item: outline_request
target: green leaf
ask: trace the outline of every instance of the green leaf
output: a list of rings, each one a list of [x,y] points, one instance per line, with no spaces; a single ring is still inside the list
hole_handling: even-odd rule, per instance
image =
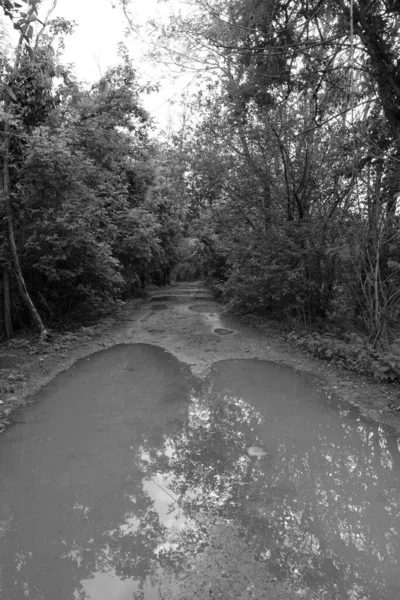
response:
[[[17,98],[14,93],[10,86],[8,86],[5,82],[3,85],[5,90],[6,90],[9,96],[16,102],[17,100]]]

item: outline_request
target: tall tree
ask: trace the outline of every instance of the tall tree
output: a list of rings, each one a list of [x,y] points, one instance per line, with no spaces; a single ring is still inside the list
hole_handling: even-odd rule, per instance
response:
[[[283,307],[314,318],[337,311],[338,299],[358,298],[352,308],[355,319],[359,311],[368,321],[366,328],[374,340],[381,336],[388,320],[397,315],[395,287],[399,278],[395,271],[397,248],[395,237],[399,174],[399,68],[396,61],[400,41],[398,31],[399,3],[393,2],[356,0],[264,2],[257,0],[192,0],[182,12],[172,14],[169,25],[158,28],[156,56],[168,56],[180,68],[201,71],[204,78],[200,110],[195,108],[200,124],[193,129],[196,141],[188,144],[192,165],[188,179],[192,198],[195,193],[204,216],[212,210],[215,236],[210,236],[203,250],[217,252],[225,263],[226,287],[234,297],[240,289],[249,298],[248,289],[255,289],[250,305]],[[357,249],[357,277],[345,256],[344,248]]]
[[[12,195],[10,180],[10,144],[11,134],[10,121],[13,117],[11,107],[12,101],[17,102],[17,98],[12,87],[13,82],[18,78],[19,72],[25,49],[27,49],[27,54],[31,59],[33,55],[29,45],[34,35],[32,23],[37,19],[37,6],[40,0],[29,0],[26,12],[20,11],[19,18],[15,24],[20,33],[18,42],[15,52],[15,57],[13,65],[9,67],[9,82],[5,81],[3,85],[4,94],[3,149],[3,195],[8,228],[8,241],[14,269],[15,276],[20,294],[29,311],[42,339],[46,338],[48,333],[27,289],[20,263],[14,233],[14,219],[11,199]],[[2,5],[7,15],[13,18],[15,9],[19,8],[19,4],[5,0]],[[8,291],[8,274],[5,273],[5,283],[4,288],[6,295]],[[6,323],[10,322],[9,314],[6,314]],[[9,304],[7,298],[5,305],[8,309]],[[8,335],[10,335],[10,330],[8,326]]]

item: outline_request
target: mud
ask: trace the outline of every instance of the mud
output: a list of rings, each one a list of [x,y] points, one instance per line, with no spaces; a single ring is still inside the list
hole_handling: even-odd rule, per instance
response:
[[[223,308],[217,304],[213,304],[209,303],[211,304],[203,304],[193,305],[189,307],[189,310],[196,313],[213,314],[219,314],[223,312]]]

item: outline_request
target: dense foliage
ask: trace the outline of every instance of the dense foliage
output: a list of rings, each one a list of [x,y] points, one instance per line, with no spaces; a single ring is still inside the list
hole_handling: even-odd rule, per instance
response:
[[[177,62],[202,74],[204,83],[192,103],[193,117],[190,125],[184,121],[190,222],[201,243],[203,271],[237,310],[272,314],[308,328],[323,324],[337,331],[358,331],[366,334],[373,347],[386,346],[398,333],[400,288],[400,247],[398,202],[400,190],[400,71],[398,62],[400,3],[377,0],[284,1],[234,0],[192,0],[189,9],[173,16],[169,27],[158,27],[158,54],[173,56],[181,49]]]
[[[18,269],[10,248],[14,239],[21,272],[28,294],[44,322],[54,326],[68,320],[90,318],[111,302],[139,292],[148,280],[164,281],[177,259],[177,249],[181,233],[180,214],[182,207],[176,203],[168,162],[174,159],[161,152],[149,136],[152,125],[146,112],[141,106],[141,96],[150,89],[140,85],[126,51],[121,47],[120,65],[112,68],[90,89],[83,87],[59,58],[63,36],[71,33],[72,25],[60,19],[48,23],[44,31],[27,45],[20,42],[18,58],[0,55],[0,73],[1,81],[0,116],[4,143],[0,147],[4,184],[4,197],[8,189],[10,215],[2,203],[0,263],[3,274],[1,313],[10,304],[12,325],[27,323],[29,304],[19,292]]]
[[[1,54],[1,90],[2,154],[4,193],[1,256],[5,313],[10,296],[14,324],[30,315],[41,326],[29,302],[29,295],[45,322],[53,323],[97,309],[105,303],[138,292],[147,279],[168,284],[173,266],[182,259],[180,274],[198,275],[198,267],[235,310],[279,316],[293,327],[321,328],[340,335],[350,331],[363,334],[372,350],[387,348],[398,337],[400,285],[399,189],[400,181],[400,138],[399,3],[382,0],[267,0],[190,0],[180,12],[172,11],[170,22],[151,23],[155,59],[195,73],[200,83],[190,103],[187,99],[181,130],[167,144],[150,141],[151,121],[141,105],[141,97],[150,88],[141,85],[125,50],[121,47],[121,61],[88,90],[79,84],[60,60],[62,40],[73,28],[61,19],[48,22],[36,35],[32,27],[40,2],[24,0],[25,13],[18,2],[2,0],[0,5],[21,34],[16,56]],[[178,250],[181,234],[198,240],[194,250]],[[127,15],[129,0],[120,0]]]

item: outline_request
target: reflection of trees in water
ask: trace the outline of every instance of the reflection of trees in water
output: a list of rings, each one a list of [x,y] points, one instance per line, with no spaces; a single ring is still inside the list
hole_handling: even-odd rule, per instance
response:
[[[62,520],[62,537],[56,533],[58,524],[49,523],[47,514],[41,515],[37,527],[54,527],[54,533],[50,533],[51,547],[38,547],[34,539],[29,539],[26,534],[19,537],[11,535],[7,550],[7,563],[0,574],[0,589],[13,590],[8,600],[20,600],[22,593],[33,600],[49,599],[49,589],[56,597],[80,600],[107,597],[90,593],[86,589],[95,590],[97,578],[101,588],[102,577],[108,575],[123,582],[133,581],[131,595],[135,592],[135,598],[144,597],[144,589],[159,568],[158,549],[168,538],[169,533],[160,516],[153,497],[145,484],[147,480],[147,464],[141,461],[142,469],[134,464],[134,457],[140,454],[140,436],[127,454],[130,467],[126,474],[126,479],[111,498],[106,494],[102,497],[101,492],[82,481],[77,495],[77,486],[63,486],[63,504],[58,513]],[[20,514],[17,526],[22,533],[32,531],[31,523],[32,513]],[[156,457],[162,450],[165,441],[157,436],[149,436],[152,452]],[[179,421],[166,415],[165,426],[173,435]],[[48,557],[58,559],[57,564],[61,566],[54,570],[49,565]]]
[[[112,507],[101,503],[84,513],[79,508],[69,513],[69,522],[62,539],[52,541],[51,554],[62,561],[61,578],[60,571],[43,573],[35,572],[35,564],[45,565],[48,548],[43,548],[43,554],[33,553],[14,552],[14,563],[19,562],[18,568],[4,569],[2,575],[4,589],[17,590],[15,600],[20,597],[21,590],[25,590],[26,597],[39,600],[48,598],[48,590],[59,590],[60,597],[81,600],[87,599],[86,583],[101,574],[108,574],[123,581],[134,579],[137,583],[136,588],[137,598],[141,598],[146,579],[154,573],[157,567],[156,549],[165,537],[166,529],[160,520],[152,499],[142,486],[144,474],[136,473],[135,481],[136,485],[129,486],[130,490],[112,497]],[[75,503],[66,495],[65,504],[68,508]],[[29,548],[29,540],[24,540],[24,546]],[[130,522],[134,522],[134,526],[126,527]],[[14,549],[9,547],[10,556]],[[23,522],[19,527],[24,528]]]
[[[249,458],[245,447],[258,444],[257,429],[262,419],[261,414],[241,399],[217,389],[211,383],[200,398],[193,398],[188,425],[183,432],[166,440],[167,451],[149,467],[148,471],[170,473],[170,488],[188,514],[215,513],[234,519],[243,526],[245,534],[257,548],[259,557],[266,559],[270,568],[305,587],[311,587],[320,598],[394,599],[399,597],[397,568],[400,556],[399,543],[399,448],[396,440],[377,424],[354,421],[344,412],[338,425],[334,413],[322,423],[309,423],[310,443],[304,451],[290,434],[277,440],[272,454],[260,459]]]
[[[182,413],[174,414],[171,405],[166,406],[165,420],[157,423],[157,436],[149,429],[132,442],[132,462],[125,482],[112,499],[105,497],[83,514],[81,508],[68,512],[69,523],[64,538],[53,545],[52,552],[63,559],[62,597],[84,600],[88,597],[85,583],[100,574],[114,576],[124,582],[133,581],[132,598],[143,599],[149,582],[157,587],[159,578],[178,576],[188,557],[199,551],[206,540],[208,519],[214,514],[230,519],[240,527],[260,558],[279,575],[315,591],[315,598],[333,600],[397,600],[400,593],[395,589],[399,556],[399,448],[396,440],[378,425],[356,421],[343,411],[338,425],[335,410],[324,421],[308,423],[309,444],[298,444],[295,430],[270,428],[265,436],[265,415],[245,401],[235,389],[228,392],[219,380],[209,380],[199,389],[193,390],[187,417],[182,427]],[[23,589],[37,557],[30,557],[18,548],[11,549],[20,568],[3,571],[3,578],[19,576],[19,588]],[[31,598],[48,598],[43,574],[38,574],[30,584]],[[266,456],[258,458],[247,455],[248,446],[262,446],[266,439],[268,444]],[[74,506],[78,500],[66,487],[65,506]],[[158,436],[161,427],[165,435]]]
[[[158,567],[157,551],[166,538],[167,528],[161,519],[151,492],[146,486],[146,464],[142,469],[133,462],[146,436],[154,454],[164,447],[163,431],[172,436],[181,425],[186,411],[191,379],[189,369],[163,350],[145,345],[121,345],[109,353],[100,353],[93,358],[91,368],[85,364],[78,369],[80,376],[88,371],[96,373],[96,382],[90,381],[90,392],[96,386],[103,402],[92,405],[99,413],[93,415],[93,430],[84,441],[79,434],[71,437],[77,444],[73,447],[67,426],[64,434],[61,423],[61,441],[58,447],[38,444],[37,455],[28,458],[19,477],[9,480],[9,490],[3,490],[9,506],[10,533],[0,545],[0,596],[12,600],[19,600],[23,597],[39,600],[53,598],[67,599],[108,598],[108,594],[100,587],[115,579],[115,589],[123,589],[140,596]],[[42,464],[50,486],[41,485],[36,467]],[[40,455],[44,448],[58,452],[56,457]],[[109,383],[111,367],[111,391],[103,396],[103,386]],[[92,416],[89,411],[86,424],[91,428]],[[15,493],[19,488],[26,492],[24,497]],[[66,375],[64,383],[67,391],[70,377]],[[76,460],[67,460],[70,453],[75,455]],[[27,479],[22,487],[18,483],[23,477]],[[76,416],[72,415],[69,422],[74,422]],[[0,505],[0,520],[4,510]],[[86,430],[78,427],[78,432]]]

